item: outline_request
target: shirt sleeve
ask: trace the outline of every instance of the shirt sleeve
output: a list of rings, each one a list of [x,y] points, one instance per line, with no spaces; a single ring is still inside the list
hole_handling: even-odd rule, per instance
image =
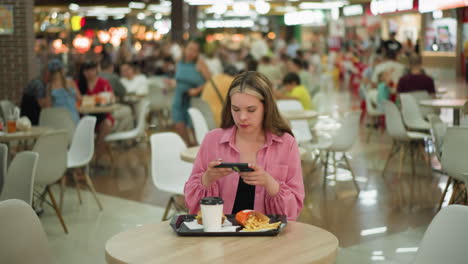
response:
[[[293,221],[296,220],[303,206],[304,196],[305,196],[304,189],[302,171],[301,162],[298,145],[294,139],[288,146],[288,159],[286,177],[282,179],[283,178],[275,177],[278,175],[271,175],[276,179],[280,186],[279,192],[275,196],[271,196],[266,193],[265,202],[265,209],[268,214],[275,214],[286,215],[288,219]],[[284,167],[277,171],[280,174],[285,174]]]
[[[185,202],[190,214],[196,214],[200,209],[199,203],[200,199],[209,196],[220,196],[219,187],[218,182],[214,182],[210,187],[205,187],[202,183],[202,175],[206,172],[208,165],[209,161],[208,155],[208,151],[213,151],[213,147],[217,144],[211,139],[212,135],[211,136],[209,132],[205,137],[201,145],[198,153],[195,160],[191,175],[186,183],[184,188]]]

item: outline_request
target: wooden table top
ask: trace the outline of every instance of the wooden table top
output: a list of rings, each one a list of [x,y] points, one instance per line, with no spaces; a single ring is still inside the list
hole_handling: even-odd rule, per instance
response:
[[[112,105],[98,106],[82,106],[77,110],[82,114],[92,114],[107,113],[115,111],[119,106],[117,105],[119,104],[110,104]]]
[[[180,155],[181,159],[184,161],[192,163],[194,162],[200,147],[201,146],[196,146],[185,149]],[[302,158],[306,157],[307,153],[307,150],[301,147],[299,147],[300,154],[301,158]]]
[[[282,111],[281,114],[285,119],[290,120],[305,120],[314,119],[318,117],[319,115],[316,111],[310,110],[292,110],[290,111]]]
[[[26,131],[18,131],[14,133],[4,133],[0,134],[0,142],[8,142],[22,140],[34,139],[37,138],[43,134],[54,130],[52,128],[36,126],[32,126],[30,130]]]
[[[449,99],[445,98],[447,99],[441,99],[425,100],[419,101],[420,105],[425,106],[439,108],[455,108],[462,109],[466,101],[468,101],[468,99]]]
[[[137,263],[235,263],[303,263],[324,264],[335,263],[338,245],[338,240],[334,235],[325,230],[311,225],[295,222],[288,222],[287,226],[276,237],[178,237],[170,226],[168,221],[144,225],[115,235],[106,242],[105,249],[105,257],[108,264]]]

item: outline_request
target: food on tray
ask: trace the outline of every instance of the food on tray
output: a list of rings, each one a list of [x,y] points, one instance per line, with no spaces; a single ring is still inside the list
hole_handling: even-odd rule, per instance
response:
[[[201,211],[198,211],[197,216],[195,216],[195,220],[196,219],[198,224],[203,225],[202,219],[202,215]],[[224,214],[222,215],[221,224],[223,224],[226,218],[227,217]]]
[[[236,221],[242,226],[244,227],[243,231],[256,231],[264,229],[274,229],[278,228],[281,223],[281,221],[273,223],[270,224],[270,218],[267,216],[259,212],[251,210],[242,210],[237,213],[235,217]]]

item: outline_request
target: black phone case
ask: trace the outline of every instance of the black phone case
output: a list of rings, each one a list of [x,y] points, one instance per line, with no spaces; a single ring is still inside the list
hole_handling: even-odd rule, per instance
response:
[[[215,166],[215,168],[232,168],[234,171],[239,172],[249,172],[253,171],[253,169],[249,167],[248,168],[248,163],[222,163],[219,165]]]

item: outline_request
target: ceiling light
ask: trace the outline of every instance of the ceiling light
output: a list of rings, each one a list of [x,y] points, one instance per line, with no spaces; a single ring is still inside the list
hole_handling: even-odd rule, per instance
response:
[[[67,7],[72,11],[78,11],[80,7],[78,4],[72,3]]]
[[[146,18],[146,16],[143,12],[139,12],[137,15],[137,19],[142,20]]]
[[[128,7],[134,9],[144,9],[146,6],[146,4],[142,2],[129,2]]]
[[[246,2],[234,2],[232,6],[234,11],[235,12],[240,15],[247,15],[249,13],[250,7],[248,3]]]
[[[336,1],[334,2],[304,2],[299,4],[299,8],[302,9],[329,9],[338,8],[348,4],[348,1]]]
[[[212,11],[216,14],[220,14],[220,15],[224,14],[227,10],[227,5],[223,3],[218,3],[212,6]]]
[[[261,0],[255,2],[255,7],[256,11],[260,14],[267,14],[270,10],[271,7],[270,4]]]

